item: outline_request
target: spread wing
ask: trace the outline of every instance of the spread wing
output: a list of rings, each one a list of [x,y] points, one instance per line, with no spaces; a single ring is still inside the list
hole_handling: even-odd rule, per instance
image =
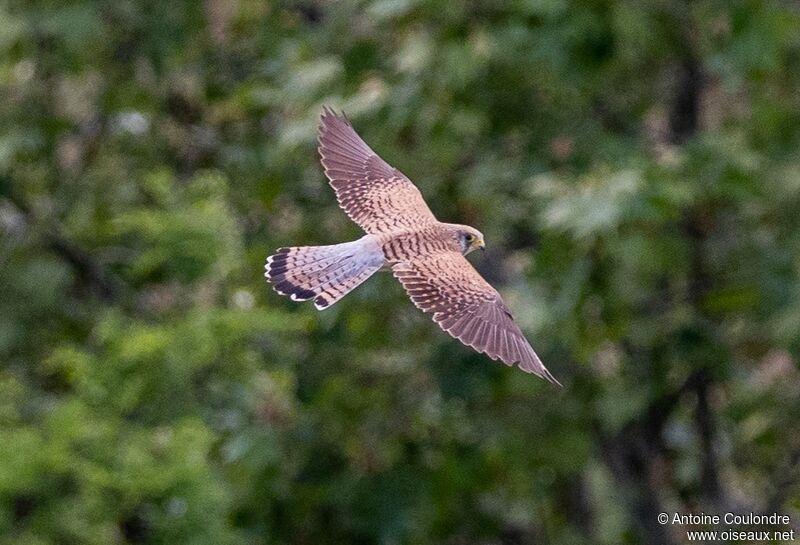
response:
[[[347,119],[334,113],[330,108],[324,108],[319,129],[319,150],[322,164],[340,205],[350,218],[367,232],[373,234],[384,233],[406,228],[420,227],[437,221],[425,202],[418,188],[403,174],[381,159],[357,134]]]
[[[466,345],[486,354],[493,359],[499,359],[508,365],[517,362],[523,371],[535,374],[554,383],[559,384],[542,363],[526,339],[497,291],[489,285],[462,255],[456,252],[447,252],[398,263],[393,266],[393,273],[400,281],[416,306],[427,313],[433,313],[433,320],[445,331]]]

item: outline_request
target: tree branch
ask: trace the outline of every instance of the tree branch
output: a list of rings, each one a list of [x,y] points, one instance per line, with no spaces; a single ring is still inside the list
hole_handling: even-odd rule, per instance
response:
[[[44,226],[42,236],[44,245],[66,262],[74,269],[82,285],[105,301],[112,301],[119,297],[122,284],[116,277],[105,269],[87,252],[60,234],[56,227]],[[41,225],[45,223],[37,218],[30,206],[11,190],[10,183],[0,184],[1,191],[0,196],[6,199],[22,216],[29,225]]]

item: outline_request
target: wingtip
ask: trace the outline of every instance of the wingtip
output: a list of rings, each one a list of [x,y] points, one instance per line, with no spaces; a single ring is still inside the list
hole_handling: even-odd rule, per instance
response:
[[[542,363],[537,357],[536,361],[536,365],[534,367],[522,368],[527,372],[534,374],[539,377],[559,387],[564,387],[555,377]],[[521,369],[523,364],[520,364]]]
[[[517,365],[519,369],[526,373],[534,375],[556,386],[564,388],[563,386],[550,372],[547,368],[540,364],[536,368],[532,368],[524,366],[522,362],[518,362]]]
[[[546,368],[542,367],[542,374],[539,376],[553,384],[558,387],[563,388],[563,386]]]
[[[318,144],[318,152],[321,159],[324,159],[323,148],[323,139],[328,132],[332,129],[331,125],[337,120],[341,120],[342,118],[333,108],[327,105],[323,105],[321,114],[319,118],[317,142]]]
[[[328,120],[332,118],[338,120],[344,121],[349,124],[346,114],[342,111],[343,112],[338,112],[328,105],[324,105],[321,112],[320,117],[321,126],[323,126]]]

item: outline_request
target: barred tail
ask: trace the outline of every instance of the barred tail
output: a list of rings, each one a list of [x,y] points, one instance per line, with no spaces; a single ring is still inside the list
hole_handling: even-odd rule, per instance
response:
[[[363,282],[383,266],[384,258],[382,249],[368,236],[356,241],[328,246],[314,246],[281,248],[273,255],[268,257],[265,267],[265,277],[279,294],[288,296],[295,301],[313,300],[317,309],[322,310],[336,302]]]

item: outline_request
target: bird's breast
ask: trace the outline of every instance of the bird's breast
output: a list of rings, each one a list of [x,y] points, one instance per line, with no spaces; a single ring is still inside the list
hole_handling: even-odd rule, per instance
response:
[[[457,241],[448,233],[434,227],[415,231],[404,231],[393,234],[386,235],[382,247],[387,261],[391,263],[410,260],[424,256],[458,249]]]

